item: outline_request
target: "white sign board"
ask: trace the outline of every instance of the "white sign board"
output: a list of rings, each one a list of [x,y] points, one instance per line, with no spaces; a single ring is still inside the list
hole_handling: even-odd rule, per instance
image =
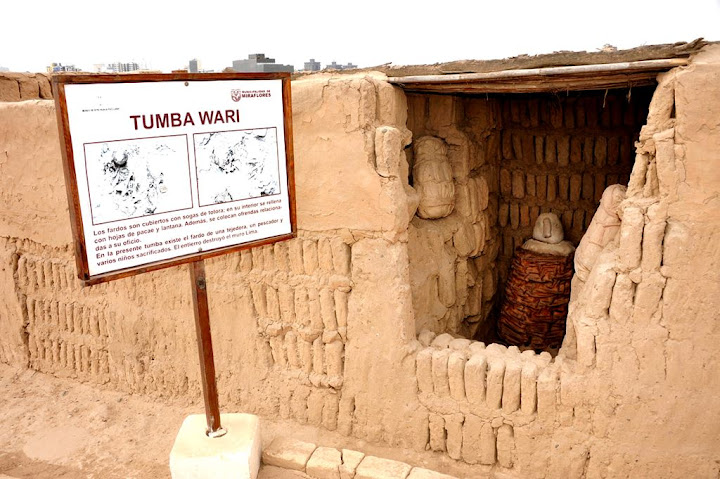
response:
[[[84,244],[84,257],[79,260],[85,281],[100,276],[180,258],[188,258],[274,238],[285,239],[294,234],[294,184],[292,178],[291,145],[286,145],[289,101],[285,78],[255,79],[197,79],[187,74],[186,79],[156,80],[160,75],[147,76],[154,81],[139,81],[142,75],[129,81],[127,76],[115,82],[65,82],[59,110],[66,143],[66,176],[70,176],[76,239]]]

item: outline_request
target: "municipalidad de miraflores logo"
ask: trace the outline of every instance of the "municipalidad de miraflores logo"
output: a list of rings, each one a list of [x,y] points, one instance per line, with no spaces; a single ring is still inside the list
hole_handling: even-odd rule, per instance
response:
[[[252,98],[271,97],[271,90],[251,90],[231,89],[231,97],[233,101],[237,102],[244,98]]]

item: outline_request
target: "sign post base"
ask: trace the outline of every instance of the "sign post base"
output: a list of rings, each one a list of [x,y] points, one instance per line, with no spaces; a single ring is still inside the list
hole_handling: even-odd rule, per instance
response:
[[[210,438],[206,433],[206,418],[203,414],[190,415],[184,421],[177,436],[169,458],[172,479],[209,479],[214,478],[257,479],[261,458],[261,437],[258,417],[254,415],[237,413],[239,414],[222,414],[222,422],[227,431],[222,437]]]

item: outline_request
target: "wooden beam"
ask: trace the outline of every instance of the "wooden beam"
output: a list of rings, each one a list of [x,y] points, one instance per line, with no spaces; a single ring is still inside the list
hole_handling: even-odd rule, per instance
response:
[[[408,92],[462,93],[533,93],[599,90],[634,87],[652,85],[656,83],[656,73],[650,74],[646,73],[638,75],[620,75],[605,77],[596,77],[584,79],[578,78],[559,78],[550,80],[541,78],[533,79],[529,78],[518,81],[493,82],[434,84],[418,84],[400,85]]]
[[[610,64],[586,65],[518,70],[507,70],[494,72],[441,75],[430,75],[388,78],[388,81],[410,91],[419,91],[443,93],[521,93],[593,90],[649,85],[654,84],[658,73],[679,66],[687,65],[688,60],[684,58],[653,60]]]

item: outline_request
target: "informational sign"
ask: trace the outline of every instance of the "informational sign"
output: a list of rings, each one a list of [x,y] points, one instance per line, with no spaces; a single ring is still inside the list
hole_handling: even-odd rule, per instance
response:
[[[79,274],[86,282],[98,282],[289,238],[295,235],[295,214],[289,76],[281,74],[74,75],[53,78],[60,130],[65,141],[64,158]]]

